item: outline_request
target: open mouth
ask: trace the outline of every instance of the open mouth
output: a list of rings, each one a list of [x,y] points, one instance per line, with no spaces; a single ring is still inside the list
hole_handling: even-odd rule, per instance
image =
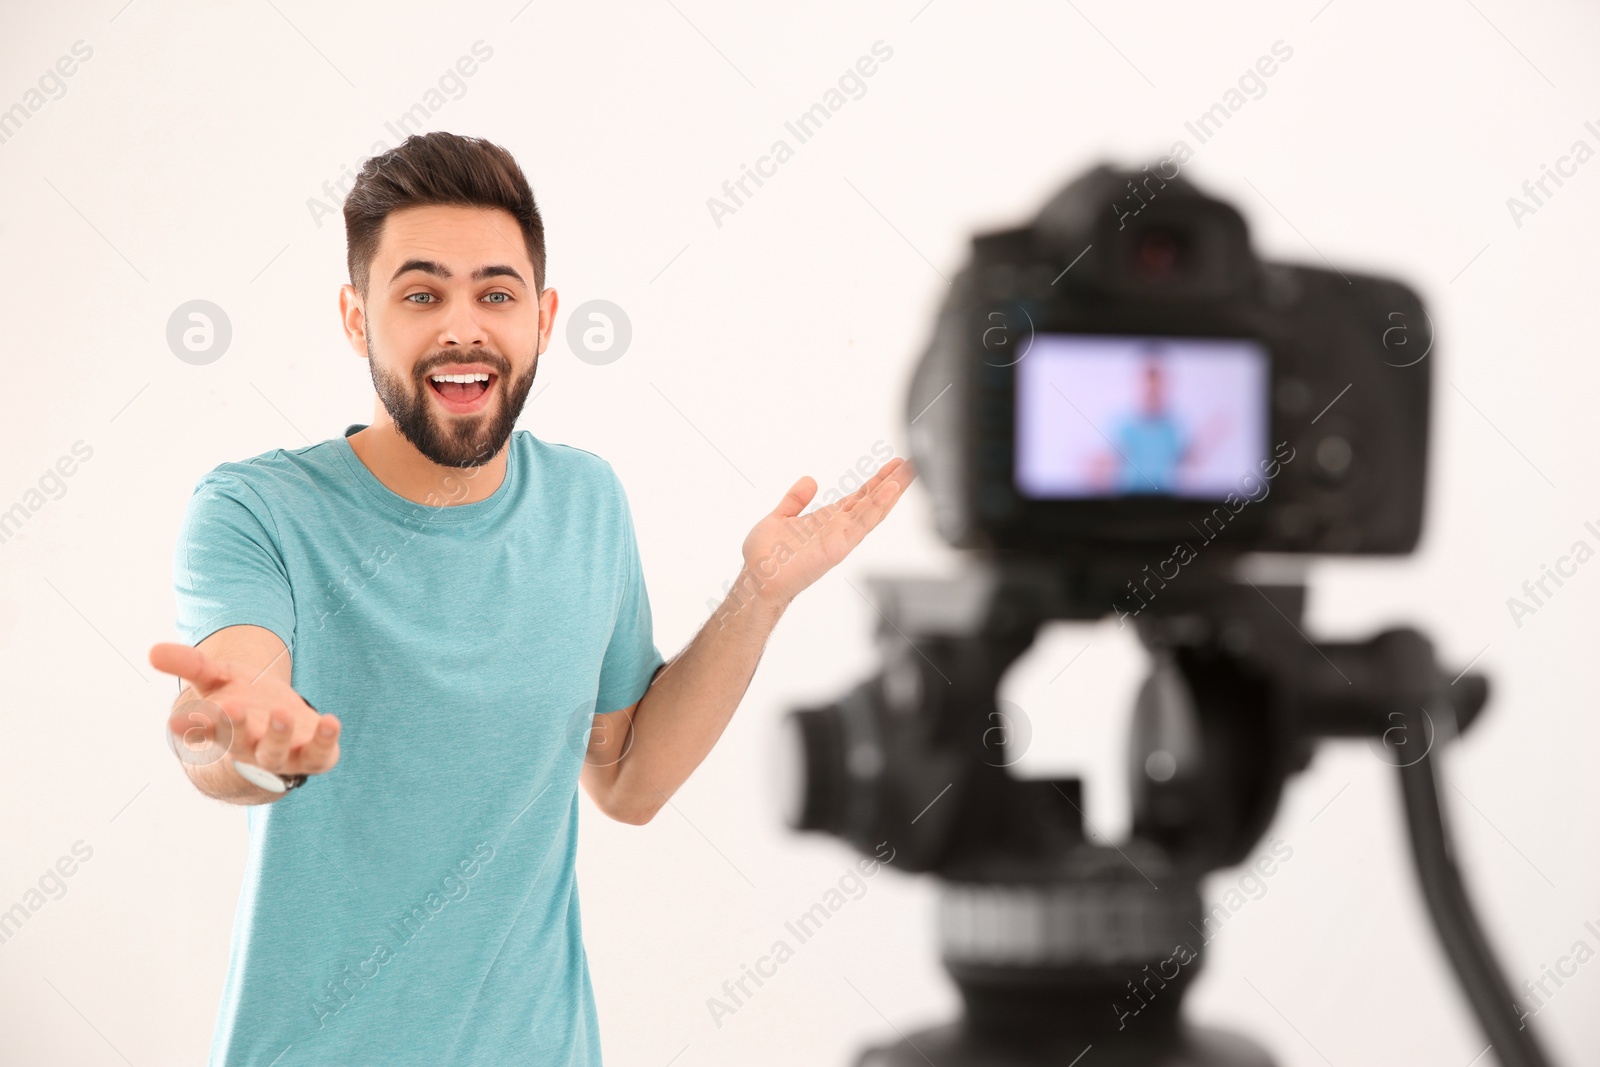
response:
[[[428,386],[450,412],[465,414],[480,410],[485,406],[498,376],[488,372],[429,375]]]

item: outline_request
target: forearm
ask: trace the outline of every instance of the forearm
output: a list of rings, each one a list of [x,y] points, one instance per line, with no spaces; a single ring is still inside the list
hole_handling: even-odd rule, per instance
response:
[[[743,572],[726,599],[685,649],[658,674],[635,710],[630,737],[618,762],[611,788],[613,808],[649,819],[683,783],[714,747],[743,698],[766,643],[787,604],[760,593],[761,583]]]

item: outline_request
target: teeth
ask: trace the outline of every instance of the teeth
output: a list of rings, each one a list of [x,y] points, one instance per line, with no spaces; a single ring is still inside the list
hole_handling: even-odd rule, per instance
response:
[[[436,382],[444,382],[467,383],[480,381],[487,382],[490,376],[486,373],[480,373],[440,375],[432,375],[431,379]]]

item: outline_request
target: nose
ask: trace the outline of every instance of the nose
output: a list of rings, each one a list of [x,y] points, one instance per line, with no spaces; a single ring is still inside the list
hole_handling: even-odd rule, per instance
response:
[[[440,327],[438,343],[443,348],[477,348],[486,347],[487,341],[486,331],[479,320],[479,310],[472,300],[451,300],[451,306]]]

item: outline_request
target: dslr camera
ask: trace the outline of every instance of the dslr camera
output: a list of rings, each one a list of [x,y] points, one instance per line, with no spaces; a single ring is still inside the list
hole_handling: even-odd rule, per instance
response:
[[[1214,542],[1222,555],[1249,552],[1398,554],[1415,548],[1422,520],[1429,408],[1431,325],[1417,295],[1399,281],[1347,271],[1267,262],[1252,253],[1245,221],[1231,205],[1197,191],[1169,160],[1131,172],[1100,166],[1067,185],[1028,225],[974,237],[970,262],[955,279],[908,395],[912,456],[935,505],[937,528],[957,548],[1011,550],[1052,559],[1138,556],[1181,563]]]

